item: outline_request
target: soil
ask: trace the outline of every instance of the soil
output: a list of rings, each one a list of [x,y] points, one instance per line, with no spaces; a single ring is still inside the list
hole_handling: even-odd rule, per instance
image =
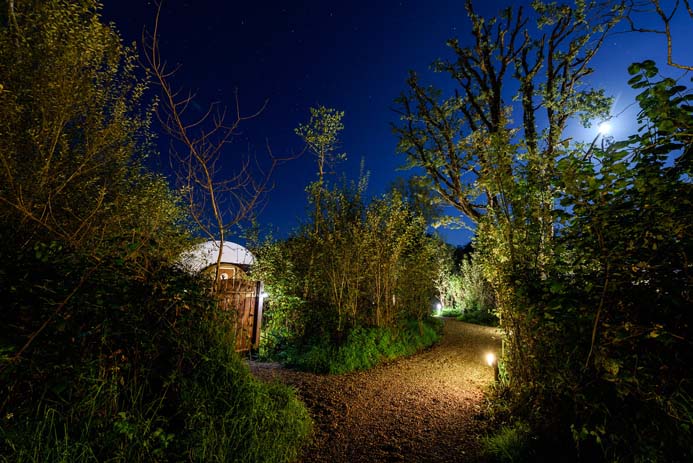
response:
[[[302,462],[356,463],[360,462],[480,462],[480,437],[484,435],[487,424],[484,414],[483,394],[493,380],[493,369],[485,363],[485,353],[492,351],[498,353],[500,346],[500,336],[497,329],[447,319],[442,340],[439,344],[416,355],[387,363],[366,371],[333,376],[315,374],[286,369],[277,364],[250,362],[253,373],[262,380],[278,380],[294,387],[309,409],[314,420],[314,439],[304,451]]]

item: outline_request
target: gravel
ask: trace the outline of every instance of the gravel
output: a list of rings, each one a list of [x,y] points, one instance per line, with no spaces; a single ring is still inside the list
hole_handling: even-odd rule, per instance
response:
[[[418,354],[380,365],[368,371],[332,376],[315,374],[286,369],[275,363],[250,362],[251,369],[257,377],[267,381],[278,380],[294,387],[311,412],[315,425],[313,440],[304,451],[302,462],[354,463],[359,462],[472,462],[480,460],[480,437],[485,434],[486,423],[483,412],[483,392],[493,380],[493,369],[485,363],[485,354],[490,351],[498,353],[500,346],[500,335],[497,329],[446,319],[443,338],[439,344]]]

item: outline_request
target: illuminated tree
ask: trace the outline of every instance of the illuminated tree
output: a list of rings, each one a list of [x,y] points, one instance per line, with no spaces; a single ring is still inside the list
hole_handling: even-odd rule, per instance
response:
[[[339,161],[346,160],[346,153],[339,153],[340,142],[339,135],[344,128],[342,121],[345,112],[322,106],[315,108],[310,108],[311,117],[306,124],[301,124],[295,129],[295,133],[305,142],[308,149],[316,158],[318,170],[318,181],[309,187],[313,190],[312,199],[315,204],[315,211],[316,215],[315,226],[316,233],[319,231],[322,193],[325,189],[325,181],[326,169],[330,169]]]
[[[309,416],[294,397],[273,386],[271,391],[253,379],[232,348],[233,319],[219,309],[200,279],[181,270],[176,264],[189,239],[185,212],[164,178],[145,169],[143,161],[153,150],[149,125],[151,113],[144,98],[147,83],[137,75],[137,60],[130,48],[123,46],[115,27],[103,23],[98,0],[0,0],[0,289],[0,454],[3,461],[174,461],[185,457],[192,460],[228,460],[232,448],[233,458],[249,461],[292,461],[309,429]],[[267,437],[250,437],[237,429],[253,429],[254,436],[287,434],[288,442],[277,447],[259,445]],[[264,397],[262,409],[219,402],[217,397],[234,397],[237,404],[253,403],[256,397]],[[301,429],[293,429],[285,417],[298,417]]]
[[[397,100],[402,122],[394,128],[399,138],[399,151],[406,155],[409,167],[420,167],[425,170],[432,186],[444,200],[477,225],[478,246],[486,255],[488,276],[495,288],[503,326],[512,336],[509,353],[518,379],[529,381],[532,369],[526,355],[533,348],[526,338],[521,296],[512,290],[517,278],[542,280],[553,257],[552,239],[557,216],[556,201],[559,193],[553,185],[557,162],[564,156],[581,155],[562,134],[571,118],[580,117],[585,124],[592,118],[606,116],[610,101],[602,91],[585,88],[584,80],[592,71],[589,65],[610,30],[620,17],[624,7],[581,2],[573,6],[533,2],[537,21],[532,23],[522,7],[505,9],[498,18],[486,19],[476,14],[471,1],[466,1],[466,9],[472,24],[472,45],[465,47],[456,39],[448,42],[455,55],[453,60],[434,62],[434,70],[448,74],[456,85],[453,96],[446,97],[436,88],[422,85],[413,71],[407,81],[409,89]]]
[[[112,244],[115,237],[128,236],[135,249],[140,249],[139,243],[154,239],[174,238],[171,224],[180,219],[180,213],[164,179],[142,169],[142,162],[152,152],[151,135],[149,130],[150,112],[142,109],[146,84],[135,75],[136,59],[131,50],[123,46],[115,30],[95,20],[88,21],[98,4],[88,1],[75,3],[52,1],[40,6],[35,2],[1,2],[3,26],[0,42],[0,154],[0,219],[4,224],[4,245],[18,249],[32,246],[36,239],[58,240],[73,249],[91,250],[95,256]]]

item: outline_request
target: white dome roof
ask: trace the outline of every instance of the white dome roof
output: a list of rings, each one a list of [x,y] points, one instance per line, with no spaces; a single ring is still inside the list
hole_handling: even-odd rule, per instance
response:
[[[198,245],[182,256],[181,263],[184,268],[191,272],[197,272],[216,264],[219,248],[219,241],[208,241]],[[239,244],[228,241],[224,241],[221,262],[240,265],[253,265],[255,262],[255,258],[249,250]]]

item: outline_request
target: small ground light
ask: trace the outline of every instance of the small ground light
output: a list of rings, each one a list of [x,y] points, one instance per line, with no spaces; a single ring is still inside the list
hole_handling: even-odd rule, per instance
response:
[[[440,303],[436,303],[435,307],[436,309],[436,313],[437,315],[441,315],[442,311],[442,304]]]
[[[495,354],[490,352],[486,354],[485,358],[488,365],[494,368],[494,380],[498,382],[499,376],[499,369],[497,359]]]

